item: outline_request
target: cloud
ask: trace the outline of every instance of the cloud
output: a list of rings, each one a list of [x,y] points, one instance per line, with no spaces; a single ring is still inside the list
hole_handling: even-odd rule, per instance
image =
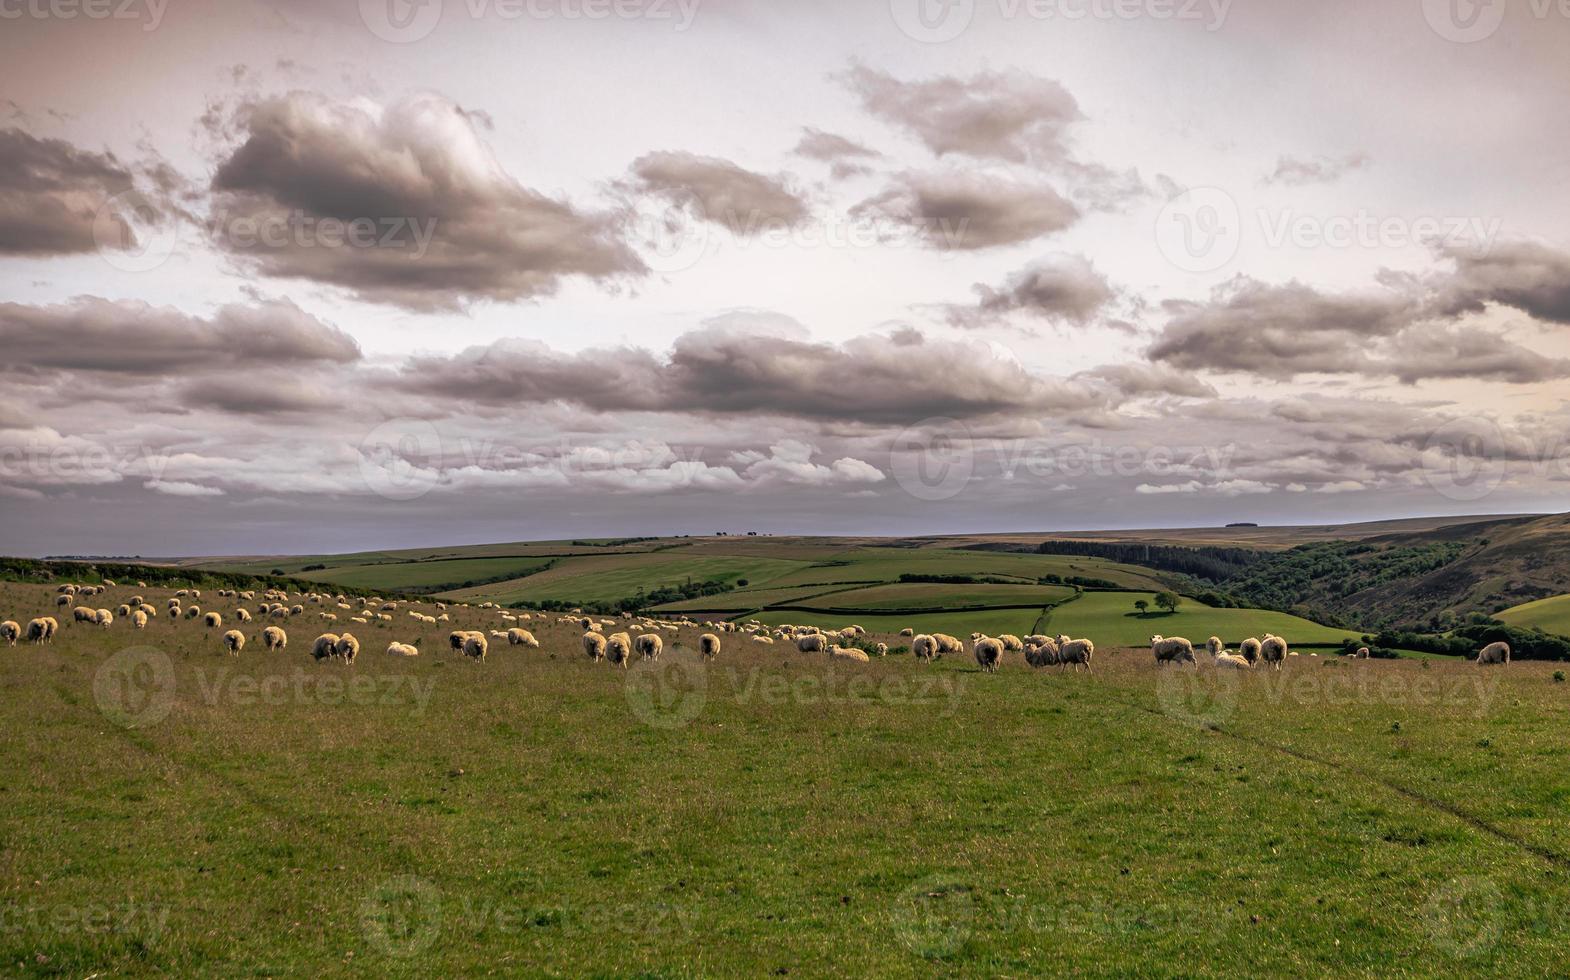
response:
[[[399,376],[401,386],[429,395],[499,406],[560,401],[599,411],[749,414],[879,424],[907,424],[934,416],[969,418],[1022,413],[1065,414],[1107,407],[1105,391],[1033,376],[1016,362],[997,358],[986,345],[929,340],[912,330],[859,337],[837,345],[712,326],[682,335],[664,356],[634,347],[563,354],[536,343],[504,342],[470,349],[450,357],[415,357],[406,364]]]
[[[90,252],[98,247],[94,232],[95,216],[111,197],[131,189],[135,183],[132,171],[112,154],[83,150],[61,139],[39,139],[17,128],[0,129],[0,255],[43,256]],[[133,233],[122,243],[129,247],[136,244]]]
[[[974,288],[978,295],[977,311],[988,314],[1023,312],[1043,319],[1085,325],[1117,295],[1104,275],[1084,256],[1063,254],[1040,259],[1011,274],[1000,288],[977,284]]]
[[[1102,366],[1079,374],[1075,378],[1101,380],[1114,387],[1127,397],[1172,396],[1188,398],[1216,398],[1219,394],[1214,387],[1193,375],[1163,365],[1131,363]]]
[[[830,164],[833,175],[841,179],[869,172],[867,162],[883,158],[882,154],[845,137],[813,128],[808,127],[803,129],[803,136],[793,151],[798,156]]]
[[[163,378],[191,369],[216,369],[319,362],[346,364],[360,359],[360,350],[353,338],[286,301],[224,306],[207,319],[136,301],[113,301],[85,295],[63,304],[36,306],[0,303],[0,345],[13,368],[84,371]]]
[[[1263,179],[1265,184],[1295,187],[1317,184],[1335,183],[1347,174],[1365,168],[1371,160],[1367,154],[1359,152],[1335,158],[1322,156],[1307,159],[1285,156],[1280,158],[1274,171]]]
[[[474,127],[474,115],[443,97],[425,93],[383,107],[363,100],[342,104],[313,93],[297,92],[243,104],[228,123],[236,144],[220,162],[211,184],[217,242],[264,275],[321,282],[349,289],[361,299],[422,311],[455,309],[477,300],[511,301],[549,295],[570,275],[604,281],[643,274],[643,264],[619,237],[615,216],[591,214],[525,187],[504,171]],[[351,223],[368,232],[358,244],[331,246],[322,221]],[[276,232],[270,241],[251,230],[258,227]]]
[[[171,481],[153,480],[142,484],[145,488],[168,495],[186,497],[222,496],[226,493],[220,488],[201,485],[184,481]]]
[[[885,191],[854,206],[852,216],[888,221],[917,235],[927,246],[942,250],[977,250],[1026,242],[1067,229],[1079,219],[1079,210],[1051,187],[954,172],[908,173],[897,176]]]
[[[856,66],[841,76],[871,114],[913,134],[935,155],[959,154],[979,159],[1042,165],[1062,164],[1070,159],[1066,130],[1083,117],[1075,99],[1061,84],[1020,71],[984,72],[966,78],[939,76],[921,81],[904,81],[865,66]]]
[[[736,234],[746,235],[775,226],[797,224],[808,215],[807,202],[787,186],[783,178],[771,177],[749,171],[728,160],[679,152],[660,152],[646,155],[633,162],[632,171],[643,193],[660,196],[680,206],[692,206],[696,217],[724,226]]]
[[[1454,261],[1455,273],[1440,280],[1438,305],[1448,314],[1477,311],[1492,303],[1513,307],[1541,320],[1570,326],[1570,253],[1541,243],[1526,241],[1498,242],[1486,249],[1456,245],[1436,247],[1437,256]]]

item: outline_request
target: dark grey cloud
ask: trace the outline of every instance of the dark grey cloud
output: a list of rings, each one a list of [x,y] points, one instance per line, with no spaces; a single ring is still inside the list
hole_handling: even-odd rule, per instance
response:
[[[1475,312],[1492,303],[1514,307],[1540,320],[1570,325],[1570,253],[1538,242],[1506,240],[1484,248],[1455,245],[1438,248],[1438,254],[1455,262],[1455,274],[1440,281],[1438,304],[1448,313]]]
[[[999,288],[978,283],[974,288],[979,296],[976,311],[986,314],[1021,312],[1045,319],[1082,325],[1089,322],[1112,301],[1116,294],[1106,277],[1083,255],[1059,255],[1038,260],[1013,273]]]
[[[0,255],[41,256],[91,252],[98,247],[94,233],[95,217],[110,198],[133,188],[133,171],[112,154],[83,150],[64,140],[38,138],[18,128],[0,129]],[[134,234],[122,244],[135,246]]]
[[[1162,365],[1130,362],[1103,366],[1083,372],[1075,377],[1105,381],[1128,397],[1173,396],[1188,398],[1215,398],[1219,394],[1214,387],[1192,374]]]
[[[919,81],[907,81],[864,66],[855,66],[842,76],[868,112],[915,135],[934,155],[960,154],[979,159],[1040,165],[1059,165],[1070,158],[1066,129],[1083,118],[1075,98],[1059,83],[1020,71],[980,73],[971,77],[939,76]]]
[[[664,356],[633,348],[564,354],[534,343],[505,342],[471,349],[451,357],[412,358],[399,376],[402,386],[426,395],[500,405],[563,401],[593,410],[681,413],[735,413],[901,426],[929,417],[971,418],[1015,414],[1061,415],[1105,407],[1105,390],[1033,376],[1016,363],[997,358],[983,345],[930,340],[912,330],[856,338],[839,345],[722,328],[707,328],[684,334]]]
[[[376,110],[303,92],[245,103],[224,124],[235,144],[221,161],[212,181],[215,233],[218,243],[265,275],[310,280],[347,288],[363,299],[418,310],[453,309],[475,300],[511,301],[549,294],[569,275],[605,280],[644,273],[642,262],[619,237],[616,217],[589,213],[525,187],[503,170],[475,129],[472,115],[448,100],[427,93]],[[360,244],[325,246],[321,219],[358,223],[375,234]],[[270,242],[251,232],[257,226],[281,231]]]
[[[131,376],[172,377],[193,369],[253,368],[276,364],[301,365],[313,363],[347,364],[359,360],[360,350],[353,338],[286,301],[224,307],[207,319],[136,301],[115,302],[95,297],[80,297],[68,303],[46,306],[0,303],[0,347],[12,369],[40,371],[87,371]]]
[[[640,157],[631,167],[638,189],[644,193],[659,196],[679,206],[690,206],[695,217],[721,225],[738,234],[752,234],[772,227],[795,225],[808,215],[807,202],[782,178],[751,172],[728,160],[682,152],[657,152]]]
[[[1284,156],[1279,159],[1275,170],[1263,179],[1266,184],[1294,187],[1334,183],[1347,174],[1365,168],[1371,160],[1367,154],[1359,152],[1339,157],[1320,156],[1311,158]]]
[[[856,205],[851,212],[857,218],[886,221],[917,236],[925,245],[942,250],[975,250],[1023,243],[1067,229],[1081,217],[1078,208],[1049,186],[955,172],[907,173],[897,176],[885,191]]]
[[[1545,356],[1513,342],[1494,331],[1473,327],[1429,323],[1412,327],[1395,336],[1389,346],[1369,367],[1365,373],[1389,373],[1408,385],[1426,379],[1459,379],[1490,380],[1516,384],[1528,384],[1570,377],[1570,361]]]

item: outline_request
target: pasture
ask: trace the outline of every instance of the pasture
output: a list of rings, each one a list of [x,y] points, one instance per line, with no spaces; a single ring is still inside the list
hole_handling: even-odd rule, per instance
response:
[[[1525,628],[1539,628],[1546,632],[1570,637],[1570,595],[1561,595],[1531,602],[1497,613],[1496,618],[1509,625]]]
[[[0,964],[16,975],[864,975],[1262,975],[1563,974],[1570,952],[1570,744],[1563,736],[1570,686],[1553,680],[1554,665],[1291,658],[1282,672],[1156,668],[1148,653],[1101,638],[1091,672],[1029,668],[1013,653],[995,675],[956,655],[925,666],[904,655],[853,665],[728,633],[714,663],[696,658],[696,624],[669,631],[662,661],[622,670],[581,656],[576,625],[533,616],[539,650],[495,641],[482,664],[447,650],[448,629],[502,629],[501,610],[449,607],[450,622],[423,625],[398,608],[391,623],[349,624],[364,646],[354,665],[310,658],[309,639],[329,623],[307,599],[282,653],[250,643],[238,658],[221,653],[217,630],[159,615],[145,630],[66,623],[52,643],[0,648],[0,836],[5,848]],[[0,618],[54,614],[51,588],[0,584]],[[1251,611],[1185,609],[1198,640]],[[111,607],[138,590],[162,611],[167,591],[119,586],[90,602]],[[381,653],[392,639],[420,644],[415,659]],[[237,601],[202,599],[231,625]]]

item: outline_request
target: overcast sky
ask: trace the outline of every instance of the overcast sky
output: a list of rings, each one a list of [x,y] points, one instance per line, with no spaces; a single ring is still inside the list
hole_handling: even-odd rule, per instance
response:
[[[1570,10],[1543,0],[1325,0],[419,0],[0,0],[0,551],[27,554],[190,554],[311,552],[551,537],[740,531],[885,534],[1346,521],[1420,515],[1564,510],[1570,479],[1570,133]]]

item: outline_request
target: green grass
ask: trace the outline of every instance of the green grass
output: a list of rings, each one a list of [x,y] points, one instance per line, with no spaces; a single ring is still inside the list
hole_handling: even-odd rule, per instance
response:
[[[1285,613],[1248,609],[1212,609],[1192,599],[1184,599],[1175,615],[1156,612],[1137,614],[1133,603],[1140,598],[1154,605],[1154,595],[1145,593],[1087,593],[1079,598],[1052,611],[1046,632],[1091,638],[1100,646],[1147,646],[1151,635],[1184,636],[1201,645],[1210,635],[1217,635],[1234,648],[1242,638],[1273,633],[1295,645],[1334,644],[1360,635],[1355,631],[1333,629]]]
[[[770,625],[791,624],[838,628],[854,623],[874,632],[897,633],[908,626],[920,633],[942,632],[968,639],[970,633],[976,631],[994,635],[1005,633],[1024,635],[1029,633],[1040,615],[1040,610],[994,610],[976,612],[954,613],[938,612],[909,615],[905,614],[889,615],[825,611],[787,610],[769,610],[748,618]]]
[[[714,580],[733,583],[745,579],[751,584],[762,584],[802,567],[799,561],[740,556],[689,558],[675,552],[646,555],[579,557],[562,559],[548,572],[519,581],[505,582],[447,593],[450,598],[465,601],[490,600],[504,603],[541,600],[608,601],[623,599],[661,587]]]
[[[1527,603],[1496,614],[1496,618],[1509,625],[1529,629],[1535,627],[1554,634],[1570,637],[1570,595],[1562,595]]]
[[[506,557],[450,560],[425,560],[408,562],[341,566],[322,571],[302,572],[300,577],[353,589],[391,591],[428,590],[457,586],[465,582],[508,576],[519,577],[531,574],[549,565],[552,559],[535,557]]]
[[[931,549],[862,548],[841,552],[828,561],[805,567],[774,582],[777,586],[843,582],[896,582],[902,574],[1005,576],[1032,583],[1041,577],[1052,574],[1106,579],[1131,588],[1164,588],[1149,570],[1096,559],[1019,553]]]
[[[1570,745],[1563,736],[1570,686],[1552,683],[1550,663],[1486,670],[1459,663],[1295,661],[1282,674],[1158,671],[1143,652],[1099,651],[1093,672],[1031,671],[1011,656],[994,676],[955,656],[926,668],[901,655],[854,668],[728,636],[720,659],[705,669],[692,656],[693,630],[672,638],[659,679],[582,660],[573,628],[539,623],[540,651],[495,650],[483,665],[438,653],[447,625],[419,628],[401,614],[394,626],[360,628],[365,649],[355,667],[313,664],[304,649],[318,622],[291,620],[288,652],[225,658],[202,628],[161,618],[145,632],[68,626],[52,646],[19,645],[0,658],[0,886],[5,889],[0,961],[7,976],[557,975],[562,976],[1561,976],[1570,944]],[[134,645],[168,658],[172,689],[133,676],[131,691],[166,690],[167,717],[125,728],[99,707],[121,696],[107,658]],[[46,589],[0,586],[3,617],[24,619],[51,609]],[[421,640],[426,656],[396,663],[377,652],[389,637]],[[460,609],[454,627],[494,627],[496,614]]]
[[[871,610],[903,610],[918,609],[938,611],[955,608],[991,606],[1033,606],[1037,608],[1062,601],[1075,593],[1073,588],[1058,586],[1016,585],[963,585],[903,583],[877,586],[836,593],[802,603],[826,609]]]

